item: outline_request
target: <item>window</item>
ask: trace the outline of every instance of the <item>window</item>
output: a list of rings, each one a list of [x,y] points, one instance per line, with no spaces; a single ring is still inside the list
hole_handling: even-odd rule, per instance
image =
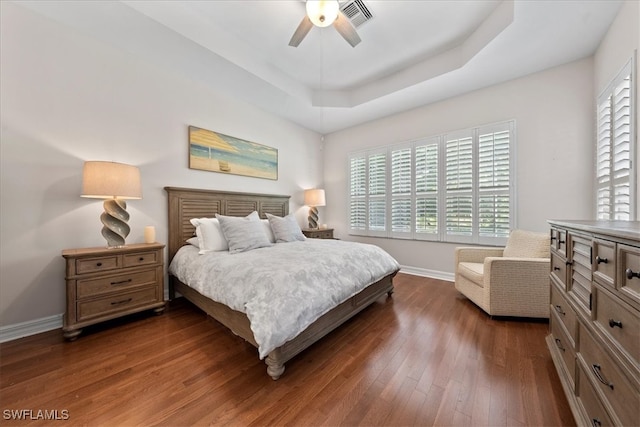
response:
[[[597,220],[635,220],[635,187],[633,165],[633,114],[634,101],[633,96],[632,63],[631,59],[614,80],[600,96],[597,103],[596,174],[596,200]]]
[[[350,195],[350,234],[422,240],[498,244],[503,244],[514,224],[513,217],[514,207],[513,156],[514,122],[506,122],[495,125],[476,128],[369,151],[354,153],[349,157]]]

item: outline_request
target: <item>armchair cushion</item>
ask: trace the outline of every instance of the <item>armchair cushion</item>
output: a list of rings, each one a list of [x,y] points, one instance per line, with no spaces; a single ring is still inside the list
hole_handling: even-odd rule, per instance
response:
[[[470,280],[475,284],[483,288],[484,274],[483,276],[484,267],[484,263],[460,262],[458,265],[458,274],[463,276]]]
[[[513,230],[510,235],[503,253],[503,257],[530,258],[550,258],[550,251],[549,238],[547,234],[521,230]]]

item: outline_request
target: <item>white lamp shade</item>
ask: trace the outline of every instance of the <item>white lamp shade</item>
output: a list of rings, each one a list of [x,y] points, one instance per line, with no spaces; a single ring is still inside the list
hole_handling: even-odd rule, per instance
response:
[[[141,199],[142,195],[140,175],[140,170],[136,167],[120,163],[99,161],[88,161],[84,163],[83,172],[83,183],[81,197],[107,199],[107,198],[130,199]]]
[[[307,0],[306,5],[307,15],[313,24],[319,27],[326,27],[332,24],[337,18],[339,10],[339,4],[337,0]]]
[[[308,206],[325,206],[326,202],[325,199],[325,191],[322,189],[308,189],[310,190],[305,190],[304,195],[304,204]]]

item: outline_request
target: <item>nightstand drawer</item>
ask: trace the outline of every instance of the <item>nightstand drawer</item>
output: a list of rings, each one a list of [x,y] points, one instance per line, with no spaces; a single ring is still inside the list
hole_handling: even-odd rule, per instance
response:
[[[124,267],[131,267],[135,266],[144,265],[154,264],[158,263],[158,256],[159,252],[155,251],[150,251],[148,252],[140,252],[142,253],[124,255]]]
[[[157,279],[155,269],[141,272],[117,275],[101,278],[77,281],[77,298],[83,298],[103,294],[115,291],[119,291],[147,284],[155,283]]]
[[[88,320],[94,317],[102,317],[110,314],[129,310],[141,306],[157,302],[159,299],[157,286],[150,286],[134,292],[122,293],[109,297],[78,303],[78,321],[83,321]]]
[[[105,256],[94,258],[76,259],[76,270],[77,274],[83,274],[110,270],[115,269],[120,267],[120,257],[115,254],[112,256]]]

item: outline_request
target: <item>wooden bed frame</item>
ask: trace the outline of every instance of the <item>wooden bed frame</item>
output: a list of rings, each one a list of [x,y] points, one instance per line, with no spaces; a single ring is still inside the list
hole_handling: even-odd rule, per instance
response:
[[[285,217],[289,212],[289,196],[242,193],[170,187],[164,187],[168,194],[169,221],[168,255],[170,263],[179,248],[186,244],[186,240],[194,236],[195,228],[190,222],[190,218],[212,217],[216,214],[235,216],[245,216],[254,211],[258,212],[261,218],[266,218],[266,213]],[[386,293],[390,296],[393,292],[393,282],[394,272],[368,287],[322,316],[296,337],[273,351],[266,357],[267,373],[276,381],[285,370],[284,364],[289,360],[365,308]],[[209,299],[181,282],[176,277],[169,275],[169,298],[174,299],[177,292],[235,333],[257,347],[248,317],[243,313]]]

